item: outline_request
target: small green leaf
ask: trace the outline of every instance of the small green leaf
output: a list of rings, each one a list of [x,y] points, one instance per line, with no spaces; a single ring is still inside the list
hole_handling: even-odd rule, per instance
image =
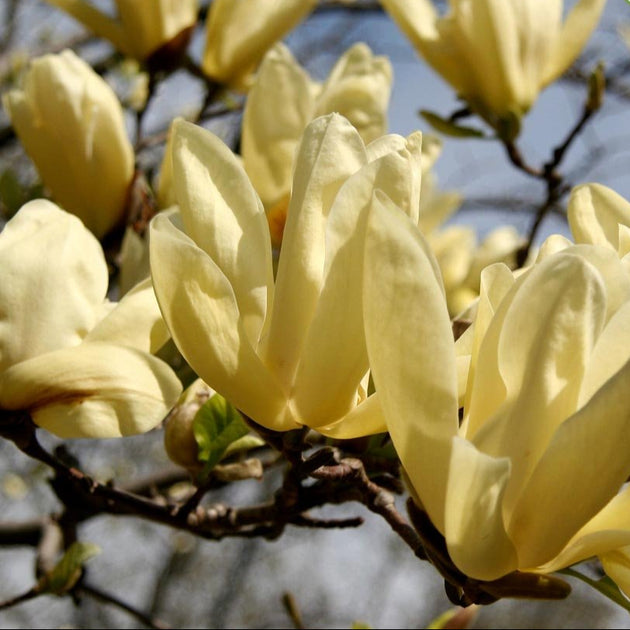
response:
[[[229,446],[249,433],[249,428],[238,411],[224,398],[217,393],[205,403],[198,410],[193,421],[193,430],[199,449],[199,460],[205,462],[203,474],[207,474],[221,459],[225,454]]]
[[[352,627],[352,630],[371,630],[372,626],[366,622],[358,620],[357,620],[352,623],[351,629]]]
[[[427,626],[427,630],[447,630],[464,629],[469,628],[476,618],[478,610],[478,606],[473,604],[465,608],[453,608],[443,613],[436,618]]]
[[[71,590],[75,585],[81,575],[84,563],[93,556],[98,555],[101,551],[99,547],[91,543],[75,542],[68,549],[52,571],[48,573],[40,579],[37,589],[39,593],[47,593],[61,596]]]
[[[485,134],[481,130],[471,127],[459,125],[448,119],[443,118],[437,114],[428,110],[420,110],[419,113],[434,129],[444,134],[452,137],[465,138],[475,137],[476,138],[486,138]]]
[[[223,457],[227,457],[233,453],[246,451],[266,445],[265,442],[262,438],[253,434],[249,434],[240,438],[229,444],[224,453]]]

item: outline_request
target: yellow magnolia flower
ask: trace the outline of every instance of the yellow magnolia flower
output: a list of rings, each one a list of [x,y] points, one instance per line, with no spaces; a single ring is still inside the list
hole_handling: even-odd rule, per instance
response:
[[[421,235],[401,212],[374,205],[367,221],[364,260],[364,319],[371,370],[388,428],[419,502],[445,540],[453,563],[467,576],[481,580],[495,580],[514,571],[552,572],[594,555],[605,555],[630,544],[629,510],[619,508],[630,501],[628,490],[620,491],[630,473],[630,387],[630,276],[614,251],[602,246],[575,245],[547,255],[516,279],[502,263],[484,269],[476,321],[459,341],[470,349],[467,385],[463,394],[464,421],[459,425],[458,364],[442,286]]]
[[[600,184],[591,183],[575,187],[571,193],[568,208],[568,218],[572,233],[576,242],[601,245],[612,249],[617,252],[620,258],[625,257],[630,251],[630,203],[613,190]]]
[[[206,43],[201,67],[207,75],[219,82],[241,89],[247,89],[251,77],[267,50],[293,28],[312,11],[316,4],[316,0],[214,0],[211,4],[206,24]]]
[[[503,121],[521,117],[532,106],[540,90],[559,77],[578,56],[598,22],[606,0],[578,0],[563,22],[563,0],[451,0],[449,13],[440,18],[431,0],[382,0],[383,5],[427,62],[448,81],[462,98],[493,127],[499,128]]]
[[[387,109],[391,90],[392,76],[391,65],[386,57],[375,57],[366,44],[356,44],[342,55],[324,83],[315,82],[297,62],[287,47],[277,43],[265,56],[248,96],[244,112],[242,131],[242,154],[245,169],[267,210],[279,203],[287,203],[290,192],[294,155],[306,125],[318,116],[338,111],[349,120],[367,143],[385,134],[387,127]]]
[[[9,91],[3,98],[3,103],[18,136],[37,167],[43,181],[55,198],[66,210],[75,214],[100,238],[123,220],[128,188],[134,174],[134,153],[125,131],[122,109],[112,89],[83,61],[68,49],[59,55],[46,55],[34,60],[25,78],[23,89]]]
[[[109,40],[113,46],[124,54],[142,61],[146,59],[166,44],[174,40],[178,35],[184,37],[183,45],[187,43],[187,31],[191,31],[197,20],[198,0],[116,0],[117,19],[112,18],[84,0],[45,0],[49,3],[66,12],[82,23],[98,36]]]
[[[339,437],[354,437],[384,430],[380,408],[373,397],[366,398],[368,364],[363,333],[361,302],[361,244],[365,215],[374,195],[397,202],[417,221],[419,199],[421,136],[384,136],[366,147],[357,131],[337,113],[316,119],[307,127],[298,150],[289,213],[275,282],[273,277],[270,235],[264,209],[238,158],[217,138],[203,129],[182,121],[175,122],[172,139],[172,172],[179,212],[163,212],[152,220],[150,238],[152,275],[158,302],[178,349],[201,378],[254,421],[274,430],[286,430],[306,425]]]
[[[169,366],[149,354],[161,347],[169,336],[160,315],[150,282],[139,285],[116,305],[106,300],[108,277],[107,265],[100,244],[78,219],[45,200],[35,200],[23,206],[0,234],[0,267],[2,274],[0,285],[0,410],[27,410],[36,424],[61,437],[115,437],[145,432],[157,425],[176,401],[181,391],[181,385]]]

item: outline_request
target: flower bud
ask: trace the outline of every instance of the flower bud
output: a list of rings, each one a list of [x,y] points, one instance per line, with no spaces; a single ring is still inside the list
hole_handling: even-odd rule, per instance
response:
[[[187,44],[197,19],[198,0],[116,0],[118,19],[111,18],[83,0],[46,0],[51,4],[65,11],[81,22],[96,35],[107,39],[124,54],[143,61],[158,53],[161,62],[168,61],[164,58],[181,51]]]
[[[125,130],[122,108],[113,91],[104,80],[93,71],[90,66],[68,49],[58,55],[48,55],[35,59],[26,75],[23,88],[9,91],[2,101],[17,134],[55,200],[68,211],[78,216],[93,233],[100,238],[122,221],[126,204],[127,191],[134,173],[134,154]]]
[[[167,455],[174,463],[188,469],[194,473],[199,472],[203,465],[198,458],[198,446],[194,435],[193,424],[197,411],[215,392],[199,378],[185,391],[177,404],[166,419],[164,437],[164,444]]]

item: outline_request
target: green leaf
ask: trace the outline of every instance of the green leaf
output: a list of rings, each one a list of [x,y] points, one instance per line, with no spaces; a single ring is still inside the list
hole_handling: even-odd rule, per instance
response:
[[[202,475],[206,475],[221,459],[232,444],[249,433],[249,428],[238,411],[224,398],[217,393],[198,409],[193,422],[193,432],[199,448],[199,460],[205,462],[204,470]]]
[[[61,559],[52,570],[40,579],[37,589],[39,593],[47,593],[62,596],[74,587],[81,575],[84,563],[93,556],[98,555],[101,551],[99,547],[91,543],[79,542],[75,542],[70,546]]]
[[[223,457],[227,457],[233,453],[246,451],[266,445],[265,442],[262,438],[253,434],[249,434],[240,438],[229,444],[224,453]]]
[[[448,119],[443,118],[437,114],[428,110],[420,110],[419,113],[436,131],[452,137],[465,138],[486,138],[485,134],[480,130],[472,127],[458,125],[454,122]]]

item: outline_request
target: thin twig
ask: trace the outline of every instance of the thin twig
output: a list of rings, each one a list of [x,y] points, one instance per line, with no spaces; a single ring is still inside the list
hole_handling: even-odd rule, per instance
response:
[[[150,616],[112,594],[108,593],[97,587],[84,583],[80,583],[74,590],[87,595],[101,602],[113,605],[128,613],[135,618],[148,627],[162,630],[171,628],[171,626],[159,619]]]

